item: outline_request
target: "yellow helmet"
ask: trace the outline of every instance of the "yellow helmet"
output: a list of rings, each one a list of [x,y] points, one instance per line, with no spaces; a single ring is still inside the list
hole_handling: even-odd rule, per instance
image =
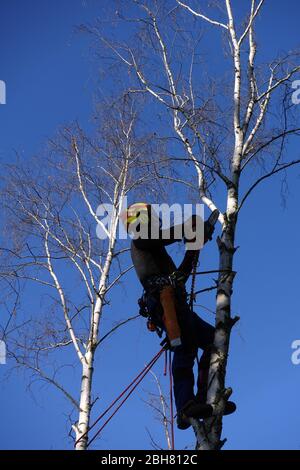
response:
[[[127,230],[129,226],[129,225],[137,221],[141,222],[142,223],[148,223],[149,219],[149,204],[141,202],[137,203],[135,203],[131,205],[125,210],[121,213],[120,217],[122,221],[126,228]]]

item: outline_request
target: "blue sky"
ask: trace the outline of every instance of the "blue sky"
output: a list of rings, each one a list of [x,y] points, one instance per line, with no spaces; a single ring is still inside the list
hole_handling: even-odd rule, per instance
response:
[[[281,205],[279,176],[259,187],[245,206],[239,220],[237,243],[240,247],[236,257],[235,267],[238,272],[235,284],[233,310],[242,318],[232,335],[227,382],[233,388],[238,410],[235,415],[224,418],[224,437],[228,438],[227,449],[299,449],[300,408],[299,403],[300,367],[291,363],[291,342],[300,338],[299,303],[299,191],[300,169],[294,168],[289,174],[289,192],[286,209]],[[0,107],[0,159],[8,162],[17,152],[25,159],[40,151],[47,138],[52,136],[62,123],[78,118],[87,127],[93,107],[93,94],[97,68],[93,63],[89,48],[91,42],[83,35],[74,33],[74,26],[94,19],[106,1],[86,0],[0,0],[0,79],[7,83],[7,104]],[[48,449],[71,448],[67,436],[69,406],[60,395],[49,387],[33,386],[33,395],[26,390],[26,382],[22,374],[14,375],[0,384],[1,397],[0,408],[2,428],[1,449]],[[121,330],[98,351],[99,371],[95,376],[94,390],[100,394],[99,405],[95,407],[95,414],[118,393],[155,353],[158,349],[158,340],[145,331],[144,320],[140,319]],[[150,411],[143,401],[153,386],[151,379],[147,379],[93,447],[100,449],[138,449],[151,448],[146,428],[164,442],[161,430]],[[295,0],[267,2],[263,17],[259,20],[260,44],[264,49],[264,57],[272,57],[279,51],[299,46],[299,22],[300,4]],[[136,299],[141,289],[132,273],[127,278],[127,293],[121,288],[113,306],[114,319],[124,318],[136,312]],[[202,268],[213,268],[217,266],[216,247],[213,241],[201,254]],[[176,448],[192,445],[194,440],[192,431],[176,431]],[[213,296],[202,296],[198,303],[213,307]],[[71,386],[78,381],[71,369],[66,379]],[[290,144],[289,151],[293,158],[299,157],[299,148]],[[213,315],[197,308],[206,320],[213,322]],[[111,319],[104,316],[103,332],[111,323]],[[6,371],[6,366],[0,366],[0,380]],[[211,282],[199,279],[199,288]],[[156,370],[161,375],[161,364]]]

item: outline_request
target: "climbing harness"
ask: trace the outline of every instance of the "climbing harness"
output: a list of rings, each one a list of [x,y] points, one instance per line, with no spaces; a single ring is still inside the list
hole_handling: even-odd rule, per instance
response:
[[[186,297],[186,293],[184,279],[184,274],[178,271],[168,274],[164,274],[152,276],[143,282],[145,290],[138,302],[140,307],[140,315],[147,318],[147,327],[150,332],[156,331],[160,338],[165,330],[166,331],[171,349],[181,345],[181,331],[177,316],[175,300],[178,295]]]
[[[178,271],[175,271],[169,275],[159,275],[153,276],[145,281],[145,289],[141,297],[138,301],[139,309],[139,314],[147,319],[147,329],[152,332],[155,331],[161,339],[165,328],[163,320],[164,310],[162,306],[162,292],[171,287],[176,291],[182,289],[183,283],[183,274]]]
[[[83,439],[87,437],[88,433],[100,422],[115,405],[117,405],[114,411],[111,414],[100,427],[96,432],[92,438],[86,443],[88,448],[91,444],[98,436],[103,430],[120,408],[124,404],[155,364],[165,351],[167,362],[167,343],[165,340],[161,343],[162,347],[159,351],[145,367],[120,394],[106,409],[105,411],[100,414],[86,432],[79,437],[75,442],[74,446]],[[170,388],[170,413],[171,415],[170,420],[171,428],[172,450],[174,450],[174,424],[173,401],[173,391],[171,363],[171,351],[169,351],[169,360]],[[119,403],[117,406],[118,401]]]

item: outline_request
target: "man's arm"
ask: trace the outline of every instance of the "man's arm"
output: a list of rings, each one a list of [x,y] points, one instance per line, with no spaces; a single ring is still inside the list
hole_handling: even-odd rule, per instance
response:
[[[150,238],[150,233],[148,239],[138,238],[133,240],[134,245],[139,249],[150,251],[157,250],[162,247],[168,246],[176,242],[182,241],[184,238],[184,224],[172,225],[169,229],[159,229],[158,233],[156,234],[157,238]]]
[[[162,247],[168,246],[176,242],[184,240],[186,242],[194,243],[192,242],[196,239],[185,239],[185,229],[189,224],[191,227],[193,232],[203,224],[203,220],[199,215],[194,215],[189,219],[181,224],[174,225],[167,229],[163,229],[159,228],[158,233],[155,234],[157,238],[151,238],[150,228],[149,230],[147,239],[143,238],[137,238],[133,240],[134,245],[139,249],[150,251],[158,250]],[[186,254],[183,261],[180,266],[181,266],[187,271],[191,272],[192,267],[190,267],[194,258],[193,253],[197,254],[200,250],[187,250]],[[210,224],[208,219],[204,224],[204,243],[211,239],[214,230],[214,226]]]
[[[185,255],[178,269],[178,270],[182,276],[181,278],[185,284],[186,283],[193,270],[194,266],[201,248],[194,250],[190,249],[186,250]],[[214,225],[212,225],[208,219],[204,224],[204,245],[209,239],[211,241],[214,230]],[[189,242],[193,242],[195,240],[189,240]]]

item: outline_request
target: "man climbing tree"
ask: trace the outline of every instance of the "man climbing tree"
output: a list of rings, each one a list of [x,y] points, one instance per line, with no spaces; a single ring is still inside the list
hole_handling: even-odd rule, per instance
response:
[[[174,393],[177,412],[177,425],[179,429],[187,429],[191,426],[190,418],[202,419],[213,415],[213,406],[206,403],[208,382],[208,375],[211,353],[214,336],[214,328],[198,316],[192,309],[192,302],[188,305],[185,285],[197,263],[200,247],[196,240],[200,230],[204,231],[203,243],[211,239],[219,213],[215,210],[204,224],[199,216],[194,215],[186,222],[163,230],[161,220],[151,205],[143,203],[132,204],[124,213],[123,218],[127,230],[133,238],[131,244],[131,255],[137,275],[144,288],[145,293],[140,301],[141,313],[148,317],[148,329],[157,330],[161,337],[162,330],[166,332],[168,345],[174,352],[172,367],[174,383]],[[174,262],[165,247],[181,240],[189,245],[183,260],[177,270]],[[193,366],[199,347],[203,352],[198,367],[197,392],[194,396],[194,381]],[[232,414],[236,408],[233,402],[227,401],[224,414]]]

